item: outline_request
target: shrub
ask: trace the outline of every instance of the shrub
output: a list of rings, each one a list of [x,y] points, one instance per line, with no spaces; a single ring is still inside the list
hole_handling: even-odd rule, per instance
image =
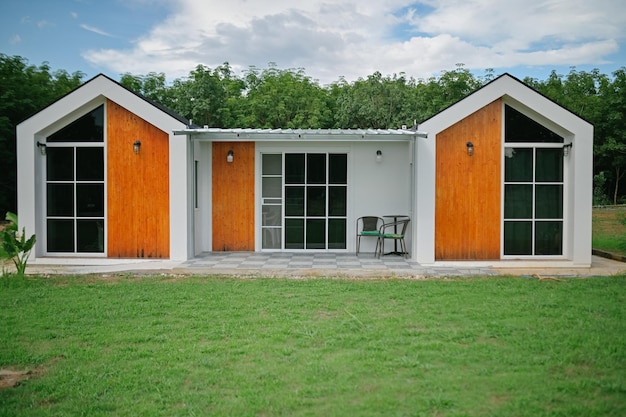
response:
[[[1,259],[11,259],[15,265],[17,274],[23,276],[26,268],[28,257],[36,241],[36,236],[32,235],[30,238],[26,239],[25,228],[20,232],[18,229],[18,219],[16,213],[7,212],[6,219],[9,222],[4,229],[0,233],[2,245],[0,252]]]

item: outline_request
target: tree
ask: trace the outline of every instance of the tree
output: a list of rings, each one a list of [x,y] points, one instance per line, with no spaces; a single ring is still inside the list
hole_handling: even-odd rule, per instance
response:
[[[281,70],[271,63],[268,69],[260,70],[255,67],[251,67],[245,72],[246,93],[244,104],[239,120],[242,126],[262,128],[329,128],[332,124],[332,116],[327,104],[327,92],[308,76],[306,76],[303,69],[296,69]]]
[[[0,53],[0,159],[3,165],[3,174],[0,180],[0,213],[15,212],[17,208],[17,201],[16,178],[17,174],[16,161],[16,125],[33,114],[80,85],[85,74],[80,72],[68,73],[64,70],[52,72],[48,64],[44,63],[38,67],[29,65],[26,59],[18,56],[10,57]]]
[[[157,103],[170,108],[175,104],[171,94],[171,90],[166,83],[166,77],[164,73],[159,73],[151,72],[146,75],[133,75],[129,73],[123,74],[120,79],[120,84],[133,91]]]
[[[232,127],[237,117],[239,103],[244,87],[244,83],[232,73],[232,69],[227,62],[213,70],[203,65],[198,65],[195,70],[191,71],[188,77],[182,80],[178,79],[174,81],[171,91],[172,103],[171,108],[188,119],[192,119],[196,125],[207,125],[213,127]]]
[[[601,88],[600,99],[601,106],[596,124],[596,141],[594,152],[597,167],[611,173],[612,187],[612,196],[613,204],[618,204],[620,197],[620,184],[626,180],[626,66],[613,73],[614,78],[612,82],[603,84]]]

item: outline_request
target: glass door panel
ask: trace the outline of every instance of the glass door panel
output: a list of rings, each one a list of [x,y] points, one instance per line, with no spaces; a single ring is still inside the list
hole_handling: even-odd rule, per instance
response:
[[[261,245],[262,249],[282,249],[282,226],[283,194],[282,154],[262,154],[262,202],[261,211],[262,215],[261,226]]]
[[[347,197],[347,154],[304,153],[284,154],[285,168],[284,178],[285,212],[284,249],[293,249],[322,250],[329,249],[346,249]]]

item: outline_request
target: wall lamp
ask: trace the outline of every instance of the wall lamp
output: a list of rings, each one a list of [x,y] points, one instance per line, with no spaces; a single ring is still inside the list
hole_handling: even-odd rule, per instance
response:
[[[382,160],[382,152],[381,150],[377,150],[376,153],[376,162],[381,162]]]
[[[234,158],[234,154],[233,150],[229,150],[227,154],[227,158],[226,159],[228,163],[232,163]]]
[[[46,154],[47,149],[47,145],[44,143],[40,143],[42,142],[37,141],[37,147],[38,147],[41,154],[41,155],[45,156]]]
[[[141,146],[141,142],[140,140],[136,140],[133,145],[133,150],[135,154],[139,154]]]
[[[573,145],[573,143],[568,143],[563,146],[563,154],[565,157],[569,156],[571,149]]]
[[[466,144],[468,156],[472,156],[474,152],[474,146],[472,142],[470,141],[469,140]]]

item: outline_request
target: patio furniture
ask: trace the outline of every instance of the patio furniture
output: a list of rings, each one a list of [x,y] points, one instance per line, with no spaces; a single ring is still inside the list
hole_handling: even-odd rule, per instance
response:
[[[400,255],[408,258],[408,252],[406,248],[405,237],[406,231],[410,220],[408,216],[388,216],[398,218],[400,219],[391,222],[385,223],[379,228],[379,240],[380,244],[377,244],[377,249],[379,249],[378,255],[379,257],[384,254],[384,243],[385,239],[392,239],[394,242],[394,251],[390,252],[384,255],[393,254]],[[398,251],[398,242],[400,246],[400,251]]]
[[[376,254],[380,240],[379,241],[380,233],[380,229],[384,222],[383,218],[376,216],[364,216],[357,219],[356,230],[357,231],[356,238],[356,255],[358,256],[360,249],[360,243],[361,237],[371,237],[376,238],[376,245],[374,253]]]

